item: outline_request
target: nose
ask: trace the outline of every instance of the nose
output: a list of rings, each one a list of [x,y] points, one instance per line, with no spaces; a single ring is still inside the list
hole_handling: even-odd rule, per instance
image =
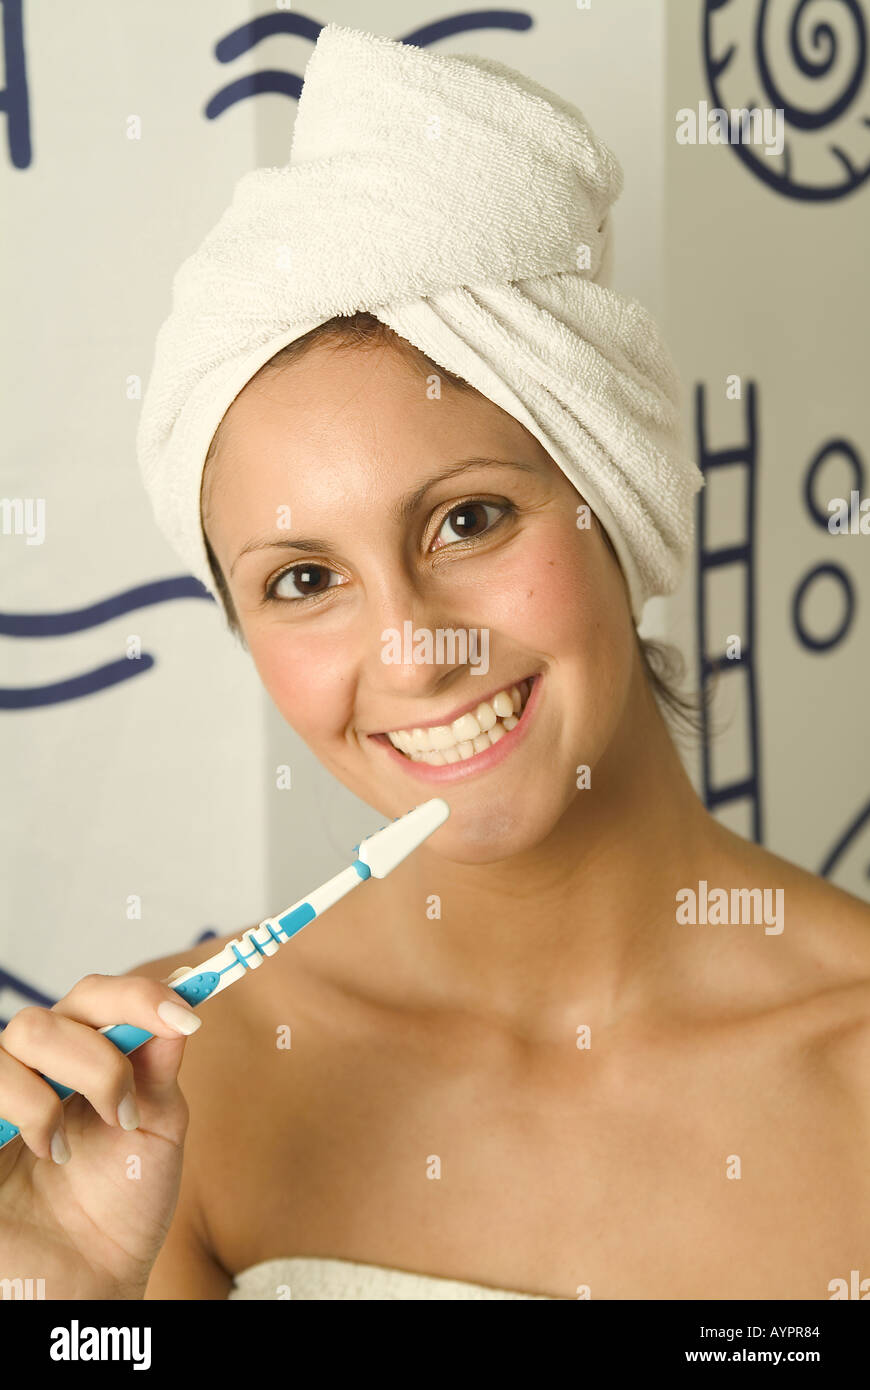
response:
[[[423,711],[424,705],[462,681],[474,656],[473,639],[478,630],[469,628],[453,610],[448,597],[432,580],[403,578],[367,593],[362,673],[375,702],[382,699],[385,717],[405,710],[411,719],[416,705]]]

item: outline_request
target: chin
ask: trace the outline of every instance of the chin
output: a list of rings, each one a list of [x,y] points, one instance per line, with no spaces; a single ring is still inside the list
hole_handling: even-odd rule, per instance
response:
[[[499,862],[534,850],[551,832],[561,819],[563,808],[544,808],[529,800],[518,808],[514,805],[501,805],[497,797],[488,803],[484,800],[479,809],[450,798],[446,792],[444,798],[451,806],[451,816],[439,832],[438,856],[453,863],[471,865],[482,865]]]

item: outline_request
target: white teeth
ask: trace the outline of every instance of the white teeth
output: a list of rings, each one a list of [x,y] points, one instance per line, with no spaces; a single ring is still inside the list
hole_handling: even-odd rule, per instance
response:
[[[454,746],[457,740],[450,725],[446,726],[433,726],[426,731],[428,739],[427,747],[432,750],[442,750]]]
[[[469,712],[453,722],[450,728],[452,744],[473,739],[481,734],[482,726],[474,714]]]
[[[465,760],[493,745],[516,726],[531,689],[531,681],[525,680],[519,684],[497,693],[491,701],[482,702],[473,713],[469,712],[447,725],[392,731],[387,735],[394,746],[413,760],[438,765]]]
[[[495,724],[497,717],[497,712],[492,705],[485,702],[478,706],[474,716],[479,726],[479,732],[483,734],[487,733]]]

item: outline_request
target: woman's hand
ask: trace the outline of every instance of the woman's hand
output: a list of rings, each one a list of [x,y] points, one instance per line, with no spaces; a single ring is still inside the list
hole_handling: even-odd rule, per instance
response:
[[[177,1079],[187,1037],[177,1024],[196,1030],[202,1021],[169,985],[140,976],[87,975],[51,1008],[24,1007],[0,1034],[0,1114],[22,1131],[0,1151],[0,1278],[44,1279],[46,1299],[142,1299],[153,1265],[170,1228],[179,1192],[189,1111]],[[96,1030],[123,1021],[156,1035],[128,1057]],[[79,1092],[62,1102],[39,1072]],[[165,1018],[157,1011],[169,1004]],[[61,1163],[65,1145],[70,1157]]]

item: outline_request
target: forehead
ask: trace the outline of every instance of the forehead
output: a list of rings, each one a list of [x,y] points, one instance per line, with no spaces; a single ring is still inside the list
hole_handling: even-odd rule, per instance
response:
[[[269,363],[242,389],[224,416],[220,433],[234,443],[243,427],[282,425],[291,411],[293,420],[308,424],[322,417],[324,411],[362,414],[366,405],[388,411],[392,401],[406,408],[409,403],[444,405],[447,410],[459,406],[498,409],[467,384],[456,385],[409,343],[395,336],[390,340],[359,343],[325,338],[308,347],[297,357]]]
[[[458,387],[407,342],[352,345],[323,342],[312,345],[302,356],[256,375],[235,399],[222,420],[203,478],[203,512],[229,488],[269,476],[287,478],[316,462],[319,474],[361,467],[362,461],[397,466],[404,476],[411,477],[433,459],[521,448],[526,456],[545,458],[545,451],[517,420],[470,386]]]

